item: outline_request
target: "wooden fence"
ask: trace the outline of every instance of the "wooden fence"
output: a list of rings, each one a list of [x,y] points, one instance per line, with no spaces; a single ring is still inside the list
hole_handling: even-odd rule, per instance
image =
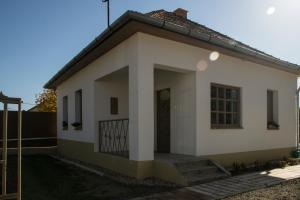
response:
[[[32,112],[22,111],[22,147],[43,147],[56,146],[57,144],[56,116],[56,113],[42,112]],[[8,111],[8,147],[13,148],[17,146],[17,124],[18,116],[16,111]],[[0,144],[2,149],[3,114],[3,111],[0,111]]]

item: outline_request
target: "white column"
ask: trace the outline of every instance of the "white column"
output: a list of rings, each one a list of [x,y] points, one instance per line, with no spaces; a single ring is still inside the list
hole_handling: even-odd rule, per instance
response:
[[[200,82],[201,78],[201,73],[200,71],[196,71],[195,74],[195,112],[195,124],[196,128],[195,135],[195,154],[196,156],[200,156],[201,154],[200,146],[201,147],[200,141],[204,140],[201,137],[201,126],[203,126],[202,122],[201,121],[201,115],[199,114],[203,113],[201,109],[201,105],[203,105],[203,102],[201,98],[201,87],[199,87],[204,85]]]
[[[129,159],[138,161],[153,160],[154,158],[154,81],[153,64],[139,63],[141,64],[133,65],[129,66]]]

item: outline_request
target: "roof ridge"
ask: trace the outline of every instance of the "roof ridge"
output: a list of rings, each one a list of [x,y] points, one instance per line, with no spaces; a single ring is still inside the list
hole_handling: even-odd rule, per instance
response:
[[[156,13],[164,11],[167,12],[167,11],[163,9],[158,9],[160,10],[156,10],[145,13],[144,14]]]

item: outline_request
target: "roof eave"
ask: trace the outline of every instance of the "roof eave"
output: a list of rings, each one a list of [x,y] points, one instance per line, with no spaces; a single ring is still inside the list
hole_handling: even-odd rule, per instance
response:
[[[49,89],[56,89],[55,82],[61,75],[69,70],[75,63],[79,62],[81,58],[82,58],[90,52],[90,51],[104,40],[108,38],[119,26],[121,26],[126,23],[130,20],[130,15],[131,11],[127,11],[115,21],[98,36],[83,49],[73,58],[61,69],[44,85],[44,88]]]
[[[85,56],[91,52],[91,51],[105,40],[109,38],[111,34],[118,30],[118,28],[124,25],[131,20],[133,20],[150,25],[170,31],[196,39],[213,44],[213,45],[233,51],[252,57],[256,59],[263,60],[272,64],[278,66],[278,68],[295,74],[300,75],[300,66],[298,65],[287,62],[271,56],[265,55],[251,49],[247,49],[235,44],[230,44],[223,41],[217,38],[211,38],[209,34],[199,32],[180,26],[167,22],[163,20],[154,18],[143,14],[131,11],[127,11],[106,29],[86,47],[70,61],[49,80],[44,86],[44,88],[51,89],[56,89],[57,85],[55,83],[57,79],[71,68],[75,64],[81,60]]]

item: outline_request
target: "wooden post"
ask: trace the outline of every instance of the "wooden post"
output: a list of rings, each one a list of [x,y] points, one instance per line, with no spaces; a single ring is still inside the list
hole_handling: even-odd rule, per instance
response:
[[[7,129],[8,113],[7,102],[4,102],[3,119],[3,132],[2,149],[2,195],[5,196],[6,194],[6,188],[7,170]]]
[[[22,139],[21,141],[22,135],[22,118],[21,103],[21,99],[18,104],[18,192],[17,190],[18,196],[18,200],[21,200],[21,194],[22,190],[21,188],[22,184],[21,179],[22,181],[21,175],[22,177],[22,167],[21,163],[22,155]]]
[[[21,172],[21,163],[22,143],[21,145],[22,139],[21,141],[22,133],[22,115],[21,106],[22,102],[21,98],[12,98],[5,96],[1,91],[0,93],[0,102],[4,103],[3,120],[3,130],[2,151],[2,160],[0,160],[0,163],[2,163],[2,193],[0,196],[0,200],[3,199],[14,199],[21,200],[21,185],[22,187],[21,177],[22,173]],[[7,179],[7,139],[8,120],[8,104],[17,104],[18,106],[18,145],[17,149],[18,155],[18,162],[17,160],[18,166],[18,170],[17,175],[18,173],[18,182],[17,193],[7,194],[7,183],[6,185]]]

